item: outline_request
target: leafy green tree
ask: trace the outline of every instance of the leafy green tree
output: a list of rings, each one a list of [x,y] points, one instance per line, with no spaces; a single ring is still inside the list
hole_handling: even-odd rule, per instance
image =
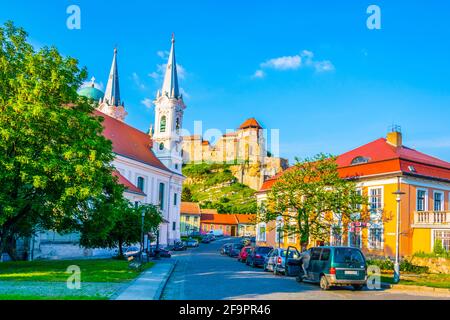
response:
[[[356,193],[356,186],[354,182],[339,177],[336,158],[329,155],[321,154],[301,162],[297,159],[297,163],[279,177],[269,193],[266,203],[261,206],[260,219],[267,222],[276,220],[280,215],[285,222],[278,228],[286,235],[298,235],[302,249],[306,248],[311,238],[318,240],[329,239],[330,227],[335,223],[345,226],[351,221],[360,220],[363,216],[358,217],[354,215],[366,201],[365,197]]]
[[[143,229],[144,233],[154,233],[162,221],[162,216],[158,206],[148,204],[144,204],[137,206],[132,206],[128,200],[124,199],[108,208],[108,212],[96,211],[99,213],[82,222],[82,233],[80,241],[81,245],[88,248],[119,248],[119,257],[123,257],[122,249],[124,245],[130,245],[141,242],[142,222],[142,214],[144,214],[144,224]]]
[[[113,168],[111,164],[114,157],[111,142],[103,137],[101,120],[93,115],[93,108],[86,99],[77,96],[77,89],[88,74],[85,69],[79,69],[77,60],[70,57],[64,57],[53,47],[45,47],[36,51],[27,40],[27,33],[21,28],[16,27],[12,22],[7,22],[4,26],[0,26],[0,252],[8,252],[12,258],[16,258],[15,243],[17,237],[31,235],[37,228],[50,229],[60,232],[79,231],[81,220],[104,211],[122,198],[123,187],[118,184],[112,174]]]
[[[192,202],[193,200],[193,198],[191,190],[188,186],[183,186],[182,191],[182,195],[181,197],[182,201],[187,202]]]

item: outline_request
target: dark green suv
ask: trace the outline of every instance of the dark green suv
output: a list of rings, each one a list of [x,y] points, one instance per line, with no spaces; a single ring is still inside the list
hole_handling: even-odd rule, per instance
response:
[[[361,290],[366,283],[367,279],[366,266],[366,261],[364,256],[360,249],[349,247],[343,247],[325,246],[323,247],[316,247],[309,249],[309,264],[306,269],[307,273],[305,277],[301,267],[299,276],[297,278],[298,281],[308,281],[318,283],[323,290],[327,290],[332,286],[352,286],[356,290]]]

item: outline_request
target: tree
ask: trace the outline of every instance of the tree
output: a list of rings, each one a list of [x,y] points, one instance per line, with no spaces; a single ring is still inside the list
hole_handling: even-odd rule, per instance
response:
[[[103,137],[101,120],[93,115],[93,108],[87,100],[77,95],[77,89],[88,74],[85,69],[80,69],[76,59],[61,56],[56,48],[45,47],[37,51],[27,42],[27,34],[23,29],[15,27],[12,22],[8,22],[0,28],[0,252],[8,252],[12,258],[16,259],[15,244],[17,237],[31,235],[37,228],[50,229],[60,232],[76,231],[81,228],[80,221],[105,210],[122,198],[123,188],[112,175],[113,169],[111,163],[114,157],[111,142]]]
[[[123,257],[122,249],[124,245],[130,245],[141,242],[142,222],[142,215],[144,212],[144,225],[143,229],[144,233],[154,233],[163,220],[160,210],[157,206],[150,204],[144,204],[137,206],[132,206],[128,200],[124,199],[117,203],[109,209],[109,214],[100,213],[83,222],[82,232],[80,242],[81,245],[88,248],[119,248],[119,257]],[[99,234],[98,230],[104,231]]]
[[[193,200],[192,193],[189,187],[187,186],[183,186],[182,191],[182,195],[181,197],[182,201],[187,202],[192,202]]]
[[[288,236],[295,234],[299,236],[301,248],[305,250],[311,238],[322,240],[329,238],[331,226],[335,223],[341,226],[346,226],[350,221],[361,220],[361,216],[354,215],[366,201],[365,197],[357,193],[355,182],[340,178],[338,172],[336,158],[329,155],[319,154],[311,159],[307,159],[301,162],[297,158],[297,163],[278,178],[268,195],[267,201],[261,208],[260,219],[267,222],[276,220],[278,217],[282,217],[283,223],[278,225],[279,230]]]

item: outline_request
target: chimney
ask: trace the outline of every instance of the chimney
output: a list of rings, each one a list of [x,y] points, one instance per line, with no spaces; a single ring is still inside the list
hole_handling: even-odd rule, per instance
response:
[[[390,132],[387,135],[387,142],[393,146],[396,147],[402,147],[402,138],[401,127],[397,125],[393,125],[391,128]]]

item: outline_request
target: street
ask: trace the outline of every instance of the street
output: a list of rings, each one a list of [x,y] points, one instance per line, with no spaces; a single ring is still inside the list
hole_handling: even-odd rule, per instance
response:
[[[322,291],[316,284],[299,283],[292,277],[276,276],[271,273],[265,272],[260,268],[251,268],[233,258],[220,255],[219,250],[222,245],[229,242],[238,242],[240,238],[233,239],[227,238],[219,239],[209,244],[202,244],[197,248],[191,248],[186,251],[174,253],[172,259],[177,259],[178,263],[167,284],[162,296],[163,300],[210,300],[235,299],[286,300],[317,300],[321,299],[332,300],[351,299],[355,300],[364,299],[386,300],[411,299],[450,299],[448,295],[431,292],[418,292],[410,290],[385,289],[375,290],[352,291],[351,288],[333,288],[328,291]]]

